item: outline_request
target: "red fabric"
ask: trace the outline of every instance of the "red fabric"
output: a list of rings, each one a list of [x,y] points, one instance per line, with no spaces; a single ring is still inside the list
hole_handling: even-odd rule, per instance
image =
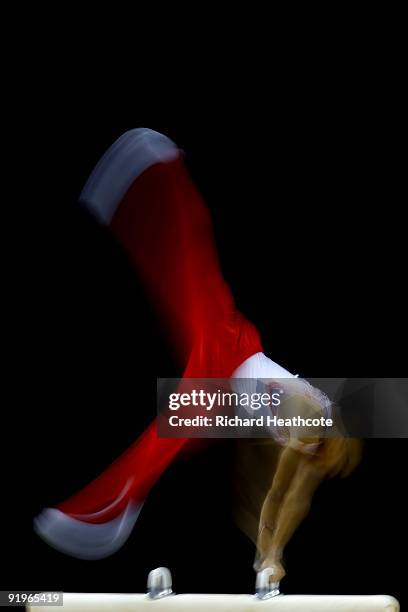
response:
[[[145,171],[131,186],[116,212],[111,224],[111,229],[123,245],[131,258],[161,316],[165,321],[179,354],[185,377],[198,378],[227,378],[246,359],[262,349],[258,331],[235,308],[233,297],[221,274],[213,238],[211,222],[208,210],[189,178],[180,157],[172,162],[156,164]],[[189,440],[185,439],[164,439],[157,436],[155,421],[139,439],[98,478],[78,493],[57,507],[65,513],[88,522],[103,522],[114,517],[126,507],[130,500],[142,501],[161,474]],[[200,440],[190,440],[191,444],[197,444]]]

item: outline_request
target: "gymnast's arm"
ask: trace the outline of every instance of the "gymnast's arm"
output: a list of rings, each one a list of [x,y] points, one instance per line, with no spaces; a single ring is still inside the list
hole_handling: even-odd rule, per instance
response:
[[[276,472],[261,511],[257,546],[259,559],[256,568],[260,570],[270,567],[274,570],[272,580],[277,582],[281,580],[285,574],[281,561],[286,546],[297,528],[305,518],[309,510],[313,496],[317,488],[324,478],[339,474],[345,477],[357,466],[361,458],[362,444],[360,440],[349,438],[328,438],[323,440],[314,454],[309,454],[301,451],[299,446],[290,444],[282,451]]]

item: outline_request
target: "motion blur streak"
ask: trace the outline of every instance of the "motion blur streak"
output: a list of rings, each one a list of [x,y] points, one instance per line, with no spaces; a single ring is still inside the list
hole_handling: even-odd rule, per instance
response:
[[[185,377],[228,377],[250,356],[261,351],[262,347],[257,330],[235,308],[233,297],[222,276],[218,262],[208,210],[189,178],[183,163],[182,155],[169,139],[148,129],[136,129],[126,133],[108,150],[89,179],[82,195],[82,201],[101,221],[107,223],[131,258],[172,338],[179,355]],[[84,543],[80,551],[82,557],[93,536],[85,538],[85,531],[102,522],[111,532],[111,540],[121,544],[125,538],[116,538],[118,525],[115,521],[128,506],[139,507],[158,478],[189,440],[183,439],[162,439],[157,436],[156,422],[153,422],[134,444],[96,479],[83,489],[56,507],[60,513],[83,523],[80,533]],[[61,520],[61,515],[45,511],[36,522],[37,533],[53,546],[66,553],[78,556],[78,547],[67,537],[72,525]],[[97,558],[97,547],[92,545],[89,554]],[[124,496],[124,490],[130,479],[131,483]]]

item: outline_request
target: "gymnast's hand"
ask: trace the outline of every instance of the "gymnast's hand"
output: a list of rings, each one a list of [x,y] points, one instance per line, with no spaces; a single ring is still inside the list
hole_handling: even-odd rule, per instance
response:
[[[284,577],[286,573],[284,568],[280,560],[273,556],[271,557],[266,557],[262,563],[256,566],[257,571],[261,571],[267,568],[269,568],[273,570],[269,578],[269,583],[279,583]]]

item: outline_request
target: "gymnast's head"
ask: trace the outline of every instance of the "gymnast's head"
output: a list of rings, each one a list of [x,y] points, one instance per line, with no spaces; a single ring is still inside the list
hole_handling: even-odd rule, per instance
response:
[[[285,382],[286,391],[283,397],[280,412],[285,422],[283,426],[277,429],[276,438],[284,447],[288,446],[308,457],[319,471],[330,477],[336,475],[346,476],[357,466],[361,458],[362,444],[360,440],[348,437],[342,429],[338,411],[327,395],[307,382],[299,379]]]

